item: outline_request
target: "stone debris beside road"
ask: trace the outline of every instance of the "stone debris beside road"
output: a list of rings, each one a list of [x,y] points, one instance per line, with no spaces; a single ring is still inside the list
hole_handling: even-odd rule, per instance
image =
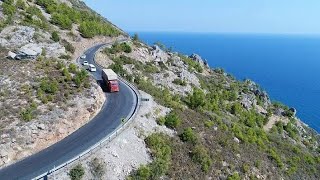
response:
[[[149,151],[144,142],[145,137],[155,132],[163,132],[172,136],[175,132],[163,126],[157,125],[156,120],[159,117],[164,116],[171,110],[169,109],[157,104],[150,95],[144,92],[140,91],[143,98],[149,99],[149,101],[143,101],[141,107],[138,112],[136,117],[126,130],[125,130],[109,143],[107,142],[103,144],[102,148],[98,148],[96,152],[87,156],[81,160],[73,163],[69,166],[60,170],[49,177],[49,179],[53,179],[54,176],[57,179],[68,179],[68,174],[70,169],[80,163],[85,169],[85,175],[82,179],[93,179],[89,166],[90,163],[95,157],[101,160],[106,168],[104,177],[102,179],[114,180],[125,179],[128,174],[133,170],[143,165],[148,163],[152,160],[150,156]]]

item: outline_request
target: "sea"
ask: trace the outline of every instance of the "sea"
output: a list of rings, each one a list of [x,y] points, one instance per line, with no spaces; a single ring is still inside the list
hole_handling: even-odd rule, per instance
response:
[[[156,32],[138,32],[139,38],[146,43],[150,45],[159,42],[171,48],[175,51],[189,55],[193,53],[197,53],[203,58],[207,60],[211,68],[223,68],[225,71],[234,76],[239,80],[250,79],[258,83],[263,89],[267,91],[273,101],[278,101],[297,109],[297,116],[305,123],[320,133],[320,36],[304,35],[284,35],[262,34],[232,34],[198,33]]]

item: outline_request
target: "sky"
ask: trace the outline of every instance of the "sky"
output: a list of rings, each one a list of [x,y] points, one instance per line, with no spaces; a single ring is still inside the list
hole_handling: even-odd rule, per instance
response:
[[[145,31],[152,32],[154,31],[159,32],[163,31],[168,32],[205,32],[228,33],[255,33],[288,34],[320,34],[320,0],[197,0],[160,0],[156,1],[148,0],[83,0],[87,5],[124,30],[130,32],[141,32]]]

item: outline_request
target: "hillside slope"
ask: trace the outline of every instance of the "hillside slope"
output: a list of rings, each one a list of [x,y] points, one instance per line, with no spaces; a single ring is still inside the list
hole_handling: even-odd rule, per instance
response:
[[[87,72],[75,65],[75,60],[88,48],[97,43],[112,41],[123,33],[80,1],[36,0],[2,0],[0,4],[0,51],[1,55],[0,80],[0,134],[1,138],[0,147],[0,167],[6,165],[30,155],[43,149],[64,138],[88,122],[100,109],[105,100],[105,96],[99,86],[89,77]],[[7,58],[7,55],[17,54],[13,59]],[[27,58],[26,53],[32,54],[31,58]],[[16,60],[21,58],[26,60]]]
[[[117,43],[102,50],[97,55],[97,64],[110,68],[136,85],[139,89],[151,95],[160,106],[153,106],[169,110],[157,119],[158,126],[153,125],[152,128],[169,128],[176,133],[165,134],[166,131],[147,130],[156,133],[134,138],[142,138],[146,144],[139,142],[136,154],[149,152],[151,161],[148,165],[144,158],[141,168],[135,169],[139,164],[130,162],[132,172],[119,168],[124,175],[107,178],[116,179],[127,175],[129,179],[298,179],[320,179],[320,140],[319,135],[300,121],[295,115],[295,110],[280,103],[271,102],[267,93],[251,80],[239,81],[221,69],[211,68],[197,55],[188,56],[171,51],[162,45],[150,47],[139,41],[138,35],[124,43]],[[86,6],[81,0],[2,0],[1,4],[0,25],[1,31],[0,35],[1,57],[5,57],[9,51],[18,52],[25,49],[31,49],[39,53],[35,60],[27,60],[21,61],[2,58],[0,70],[0,137],[0,166],[6,165],[42,149],[58,141],[88,122],[101,107],[104,97],[101,90],[85,71],[75,65],[75,59],[81,55],[84,50],[97,43],[114,42],[127,36],[125,33]],[[139,123],[141,134],[148,122],[154,120],[154,112],[149,109],[144,118],[140,118]],[[110,164],[103,163],[105,167],[97,166],[98,170],[111,169]],[[114,161],[113,165],[121,164],[119,158]],[[89,166],[85,173],[93,173]],[[104,173],[100,173],[99,178],[107,177]],[[120,149],[125,146],[119,142],[111,144],[120,144]],[[102,152],[101,156],[110,157]],[[126,144],[126,139],[119,141]]]
[[[153,158],[153,162],[132,172],[128,179],[158,179],[162,177],[177,179],[307,179],[316,179],[320,178],[319,153],[319,147],[320,139],[317,133],[305,125],[295,116],[296,110],[277,102],[271,102],[267,93],[251,80],[239,81],[222,70],[208,67],[199,55],[186,56],[169,50],[162,45],[150,47],[140,42],[136,35],[132,40],[121,44],[116,43],[111,47],[107,47],[97,55],[97,62],[103,66],[111,68],[134,83],[140,89],[152,95],[158,103],[171,109],[171,113],[158,119],[158,124],[175,130],[177,134],[174,138],[163,134],[155,133],[145,139],[147,145]]]

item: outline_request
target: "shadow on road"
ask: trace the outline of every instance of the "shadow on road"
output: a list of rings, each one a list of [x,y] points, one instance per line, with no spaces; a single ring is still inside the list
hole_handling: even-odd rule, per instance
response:
[[[104,92],[108,92],[107,85],[103,80],[97,80],[98,85],[100,86],[103,91]]]

